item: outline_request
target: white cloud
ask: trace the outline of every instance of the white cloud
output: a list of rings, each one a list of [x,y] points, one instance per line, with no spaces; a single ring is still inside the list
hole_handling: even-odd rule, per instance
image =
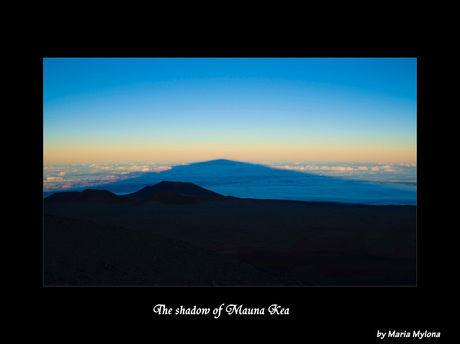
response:
[[[284,166],[272,166],[272,168],[279,169],[290,170],[294,170],[301,171],[305,170],[305,167],[301,166],[292,166],[286,165]]]
[[[110,175],[111,176],[107,176],[100,179],[102,181],[112,181],[121,180],[122,178],[116,176]]]
[[[401,170],[401,166],[412,166],[415,164],[403,164],[383,163],[381,162],[376,165],[366,165],[358,164],[350,166],[324,165],[311,165],[301,166],[295,165],[296,161],[291,164],[280,166],[272,166],[273,168],[303,172],[307,172],[309,171],[327,174],[328,175],[335,175],[333,174],[341,175],[345,173],[349,174],[353,174],[360,175],[367,174],[373,172],[379,172],[383,173],[390,172],[397,172]]]
[[[416,163],[399,163],[398,166],[407,167],[416,167]]]
[[[150,171],[155,172],[160,172],[168,170],[172,169],[171,168],[170,166],[159,166],[161,167],[154,168]]]
[[[46,179],[47,182],[49,182],[62,181],[63,179],[62,177],[58,177],[48,176]]]
[[[319,169],[329,171],[353,171],[354,169],[353,167],[335,166],[323,166]]]
[[[319,170],[319,167],[314,165],[308,165],[304,167],[306,168],[304,169],[309,170]]]
[[[368,171],[370,167],[364,166],[358,166],[354,167],[348,166],[332,166],[324,165],[320,167],[316,165],[298,166],[285,165],[283,166],[273,166],[273,168],[289,170],[306,171],[323,171],[340,172],[363,171]],[[373,170],[375,171],[379,170],[379,167],[374,167]],[[385,168],[389,168],[389,166],[384,166]]]

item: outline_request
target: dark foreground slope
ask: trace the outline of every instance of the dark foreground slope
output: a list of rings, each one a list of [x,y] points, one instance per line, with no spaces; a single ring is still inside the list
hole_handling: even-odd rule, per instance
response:
[[[134,231],[114,225],[103,225],[88,221],[45,215],[44,220],[44,285],[53,286],[75,285],[92,286],[122,286],[189,285],[280,285],[291,284],[294,282],[275,274],[266,272],[218,253],[203,249],[190,244],[141,231]]]
[[[226,256],[257,268],[284,274],[295,280],[308,285],[416,285],[416,206],[381,206],[347,205],[336,203],[326,203],[252,200],[225,197],[209,201],[191,204],[127,203],[78,202],[49,203],[44,206],[45,214],[89,221],[102,225],[121,226],[140,233],[158,234],[175,241],[179,240]],[[195,272],[196,283],[202,283],[200,268],[190,275],[186,270],[177,271],[176,275],[185,274],[191,277]],[[49,226],[46,220],[44,229],[46,234]],[[90,230],[86,230],[87,235],[92,235]],[[165,249],[170,246],[165,242]]]

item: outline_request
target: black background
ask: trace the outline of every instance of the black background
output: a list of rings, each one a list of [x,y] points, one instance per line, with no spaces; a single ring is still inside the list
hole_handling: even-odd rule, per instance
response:
[[[434,82],[438,78],[441,65],[431,49],[436,40],[429,36],[429,32],[416,29],[412,36],[406,34],[397,49],[390,43],[393,37],[383,33],[372,40],[364,39],[354,46],[356,50],[335,51],[338,45],[330,46],[328,51],[294,50],[292,45],[281,46],[276,52],[243,52],[230,48],[224,53],[215,53],[211,46],[198,53],[182,53],[154,49],[140,52],[128,50],[123,53],[86,49],[85,45],[58,47],[48,46],[34,61],[37,72],[37,87],[42,86],[42,57],[152,56],[277,57],[309,57],[313,56],[336,57],[416,57],[418,62],[417,135],[418,196],[417,215],[417,286],[413,287],[42,287],[42,241],[41,200],[42,180],[38,179],[37,233],[35,249],[37,265],[33,272],[33,291],[30,295],[33,306],[33,321],[41,322],[45,333],[57,338],[98,341],[126,340],[148,342],[173,341],[177,339],[215,341],[229,340],[252,341],[280,340],[284,342],[299,341],[307,343],[366,342],[381,341],[376,338],[376,332],[425,330],[439,332],[443,341],[453,338],[452,329],[447,326],[448,313],[454,309],[452,299],[454,284],[443,268],[449,265],[451,257],[446,246],[447,231],[455,229],[448,218],[449,210],[440,207],[433,195],[439,195],[439,190],[433,182],[432,162],[434,158],[441,159],[435,146],[439,140],[432,135],[443,127],[439,117],[433,121],[434,109],[438,110],[439,89]],[[289,309],[289,315],[228,315],[224,313],[216,320],[213,316],[157,315],[152,310],[156,304],[164,304],[168,307],[207,307],[213,309],[223,304],[236,304],[251,308],[266,308],[273,303]],[[37,88],[38,106],[42,106],[42,96]],[[425,339],[433,343],[439,339]]]

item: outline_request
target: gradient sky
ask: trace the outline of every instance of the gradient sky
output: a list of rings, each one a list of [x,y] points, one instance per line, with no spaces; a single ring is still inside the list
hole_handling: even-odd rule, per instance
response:
[[[117,58],[43,58],[44,164],[143,161],[191,162],[222,158],[243,161],[330,161],[411,163],[416,162],[417,91],[416,58]]]

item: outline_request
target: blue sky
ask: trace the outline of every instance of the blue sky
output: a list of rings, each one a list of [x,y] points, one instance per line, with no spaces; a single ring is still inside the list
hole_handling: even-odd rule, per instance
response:
[[[415,58],[329,58],[139,58],[45,58],[43,63],[44,109],[44,163],[74,163],[139,161],[143,160],[189,162],[222,158],[245,161],[267,160],[278,161],[294,160],[309,161],[361,161],[416,162],[416,141],[417,81]]]

